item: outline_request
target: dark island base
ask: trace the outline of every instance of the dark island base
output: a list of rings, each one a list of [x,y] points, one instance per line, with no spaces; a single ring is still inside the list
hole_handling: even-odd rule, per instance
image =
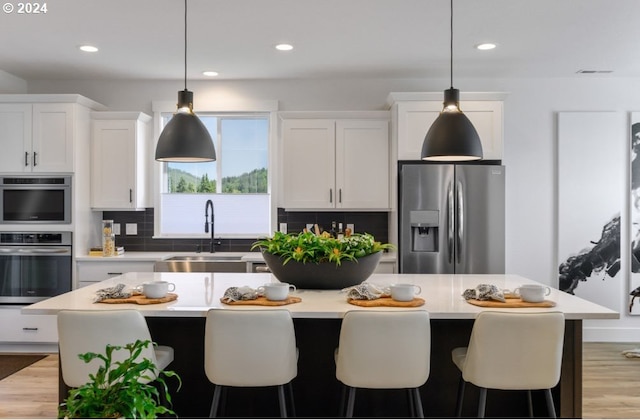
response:
[[[341,321],[337,319],[294,319],[299,352],[298,375],[293,383],[297,417],[338,417],[343,386],[335,378],[334,350],[337,346]],[[155,342],[175,348],[175,360],[168,368],[175,371],[182,377],[182,388],[176,392],[177,382],[168,379],[175,411],[180,418],[208,417],[214,387],[204,375],[204,355],[203,350],[204,318],[164,318],[148,317],[147,321]],[[473,320],[431,320],[432,338],[431,371],[428,382],[420,389],[426,417],[444,418],[454,416],[459,374],[452,362],[450,353],[453,348],[467,345]],[[552,391],[558,415],[567,418],[580,418],[582,413],[582,321],[566,321],[565,342],[561,383]],[[226,403],[219,414],[230,417],[279,417],[276,388],[228,388]],[[358,390],[356,396],[355,417],[409,417],[407,392],[400,390]],[[528,417],[526,392],[488,391],[486,417]],[[478,389],[469,384],[466,389],[463,417],[475,417],[478,398]],[[533,392],[534,412],[535,416],[547,416],[543,392]],[[61,397],[65,394],[61,385]]]

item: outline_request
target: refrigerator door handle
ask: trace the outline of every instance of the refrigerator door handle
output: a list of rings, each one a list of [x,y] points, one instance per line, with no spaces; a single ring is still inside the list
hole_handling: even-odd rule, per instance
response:
[[[451,182],[448,186],[447,197],[447,211],[448,215],[447,230],[447,249],[448,253],[447,257],[450,264],[453,263],[454,245],[454,226],[455,221],[454,200],[454,194]]]
[[[464,200],[463,187],[462,182],[458,181],[456,190],[457,194],[457,200],[456,207],[457,213],[456,218],[457,226],[456,249],[456,262],[460,263],[462,259],[462,245],[464,230]]]

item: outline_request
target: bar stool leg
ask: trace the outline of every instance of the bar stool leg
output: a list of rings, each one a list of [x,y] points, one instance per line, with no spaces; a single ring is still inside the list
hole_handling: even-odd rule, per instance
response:
[[[458,396],[456,404],[456,411],[455,416],[458,417],[462,417],[462,408],[466,382],[464,380],[461,375],[459,382],[458,392]]]
[[[217,385],[215,385],[213,398],[209,417],[211,418],[215,418],[217,413],[220,399],[220,395],[222,387],[223,386]]]
[[[342,384],[341,394],[340,401],[338,416],[342,417],[346,415],[346,409],[347,393],[347,389],[348,387],[346,385]]]
[[[487,393],[487,389],[485,388],[480,388],[480,394],[478,408],[478,418],[484,418],[485,416],[486,401]]]
[[[549,417],[554,419],[556,418],[556,414],[552,395],[551,390],[552,389],[545,389],[545,394],[547,405]]]
[[[411,417],[415,417],[416,415],[416,411],[415,404],[414,400],[413,389],[407,389],[407,393],[409,410],[409,416]]]
[[[294,398],[293,391],[292,383],[290,381],[286,386],[287,388],[290,401],[290,411],[291,417],[297,417],[295,406],[295,402]]]
[[[421,397],[419,392],[419,388],[413,388],[412,390],[414,398],[414,403],[416,414],[418,418],[424,418],[423,405],[422,407]]]
[[[356,388],[352,387],[348,387],[348,398],[346,410],[346,416],[347,418],[351,418],[353,417],[355,398]]]
[[[284,387],[283,385],[279,385],[277,386],[278,392],[278,396],[280,411],[280,417],[283,418],[287,418],[286,402],[285,397]]]

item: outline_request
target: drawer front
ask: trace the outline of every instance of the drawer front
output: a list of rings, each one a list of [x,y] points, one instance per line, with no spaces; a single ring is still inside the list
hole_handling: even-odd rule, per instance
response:
[[[58,341],[57,327],[57,319],[55,315],[29,315],[21,314],[21,308],[12,308],[8,309],[2,308],[0,311],[0,342],[17,342],[40,343],[55,343]]]
[[[120,261],[114,262],[93,261],[91,262],[77,262],[78,283],[82,284],[85,282],[95,282],[100,281],[123,274],[127,272],[153,272],[153,268],[154,262],[148,261],[134,261],[124,262]]]

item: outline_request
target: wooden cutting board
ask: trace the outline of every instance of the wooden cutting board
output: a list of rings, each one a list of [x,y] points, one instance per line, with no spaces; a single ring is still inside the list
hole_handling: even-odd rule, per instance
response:
[[[279,301],[273,301],[266,299],[267,298],[262,296],[252,300],[234,301],[230,301],[224,298],[221,298],[220,301],[225,304],[232,305],[249,305],[272,306],[279,306],[291,304],[301,302],[302,300],[300,297],[292,296],[287,297],[287,299]]]
[[[369,300],[347,299],[347,302],[353,305],[364,307],[416,307],[421,306],[425,304],[425,300],[416,296],[412,301],[396,301],[389,297],[383,297],[378,299]]]
[[[506,302],[502,302],[490,300],[484,301],[473,299],[468,299],[467,302],[473,305],[482,307],[503,308],[522,308],[537,307],[546,308],[553,307],[557,304],[554,302],[549,300],[545,300],[541,302],[526,302],[518,298],[507,298]]]
[[[178,295],[174,293],[168,293],[165,297],[161,298],[148,298],[142,294],[135,294],[128,298],[113,298],[105,299],[97,303],[121,304],[119,303],[133,303],[142,305],[164,303],[173,301],[178,299]]]

